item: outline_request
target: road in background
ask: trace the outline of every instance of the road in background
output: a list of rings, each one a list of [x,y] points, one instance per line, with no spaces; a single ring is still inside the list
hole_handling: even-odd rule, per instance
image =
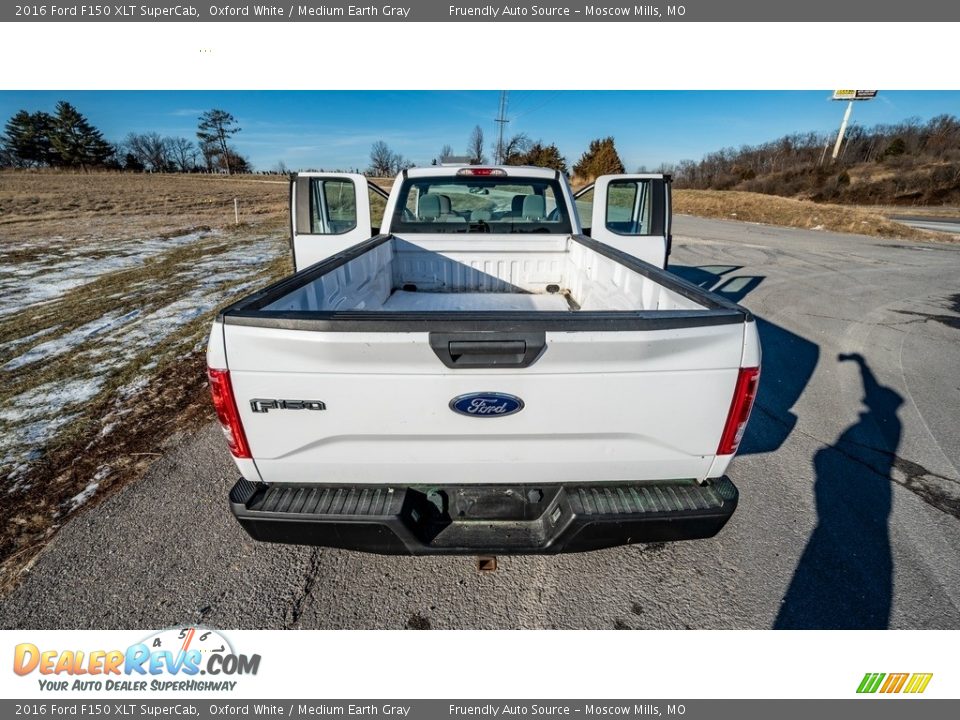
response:
[[[70,522],[38,559],[20,587],[0,602],[0,625],[9,628],[160,628],[186,622],[226,628],[689,628],[852,627],[960,628],[960,433],[960,384],[956,370],[960,356],[960,245],[927,244],[678,217],[671,269],[689,280],[740,301],[758,316],[764,355],[760,396],[744,444],[729,473],[741,490],[740,508],[718,537],[705,541],[635,546],[561,557],[504,557],[496,574],[477,575],[471,558],[394,558],[334,550],[257,544],[248,538],[229,514],[225,497],[237,474],[216,425],[174,439],[147,476]]]
[[[960,235],[960,218],[954,217],[920,216],[900,215],[888,215],[889,219],[893,220],[918,229],[940,232],[951,234]]]

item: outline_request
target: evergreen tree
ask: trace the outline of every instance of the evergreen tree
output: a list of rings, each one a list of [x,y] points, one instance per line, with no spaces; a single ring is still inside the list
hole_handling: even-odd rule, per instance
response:
[[[51,144],[51,135],[53,124],[53,118],[45,112],[30,113],[22,109],[7,122],[3,139],[3,146],[11,164],[20,167],[37,166],[51,164],[55,156]]]
[[[144,164],[140,160],[133,152],[127,152],[124,158],[123,167],[125,170],[137,172],[143,172],[145,168]]]
[[[506,157],[506,165],[520,165],[551,168],[566,174],[567,170],[566,162],[555,144],[545,145],[541,140],[531,144],[524,152],[513,152]]]
[[[102,133],[90,124],[88,120],[75,108],[69,103],[61,101],[57,104],[50,141],[56,156],[54,164],[66,167],[80,167],[85,169],[91,166],[102,166],[114,153],[113,147],[103,139]]]
[[[589,180],[605,174],[618,174],[624,172],[624,166],[616,150],[613,137],[609,137],[591,141],[589,148],[573,167],[574,174],[580,178]]]
[[[242,129],[235,126],[237,120],[228,112],[218,109],[213,109],[203,113],[199,119],[197,135],[209,169],[212,169],[213,161],[218,159],[228,174],[233,170],[240,170],[232,166],[232,160],[239,157],[235,151],[228,146],[228,139]]]

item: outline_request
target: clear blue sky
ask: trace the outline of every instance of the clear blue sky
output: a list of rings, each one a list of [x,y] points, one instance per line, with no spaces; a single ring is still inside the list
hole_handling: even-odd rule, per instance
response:
[[[243,130],[235,137],[235,146],[259,169],[272,169],[281,159],[290,169],[367,167],[370,145],[379,138],[417,164],[428,164],[446,142],[462,154],[472,127],[478,124],[485,130],[488,147],[493,147],[499,91],[0,91],[0,123],[20,109],[52,111],[60,98],[75,104],[112,142],[119,142],[130,132],[156,132],[195,139],[196,120],[201,111],[216,107],[233,113]],[[830,91],[510,91],[507,133],[526,132],[530,137],[556,143],[569,162],[574,162],[593,138],[612,134],[628,169],[698,158],[721,147],[760,143],[793,132],[837,130],[846,103],[830,102]],[[960,115],[960,91],[881,91],[876,100],[856,104],[851,121],[861,125],[896,122],[913,116],[925,119],[944,113]]]

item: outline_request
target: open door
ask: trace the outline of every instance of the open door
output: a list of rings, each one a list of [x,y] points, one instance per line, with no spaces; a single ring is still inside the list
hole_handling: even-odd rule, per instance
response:
[[[346,173],[318,173],[306,172],[291,174],[290,200],[291,240],[295,269],[300,270],[370,238],[375,232],[372,224],[370,194],[374,193],[385,198],[386,194],[378,187],[369,183],[363,175]]]
[[[592,187],[584,188],[576,194],[578,206],[585,206],[592,188],[592,209],[582,215],[590,218],[590,225],[583,230],[593,238],[658,267],[665,268],[671,245],[671,209],[670,176],[661,174],[624,174],[599,176]]]

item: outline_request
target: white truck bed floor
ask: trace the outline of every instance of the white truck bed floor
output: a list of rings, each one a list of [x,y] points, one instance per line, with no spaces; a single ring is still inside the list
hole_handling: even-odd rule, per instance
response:
[[[571,310],[565,296],[558,294],[499,293],[464,293],[412,292],[397,290],[391,294],[382,307],[384,311],[410,312],[425,311],[514,311],[529,310],[562,312]]]

